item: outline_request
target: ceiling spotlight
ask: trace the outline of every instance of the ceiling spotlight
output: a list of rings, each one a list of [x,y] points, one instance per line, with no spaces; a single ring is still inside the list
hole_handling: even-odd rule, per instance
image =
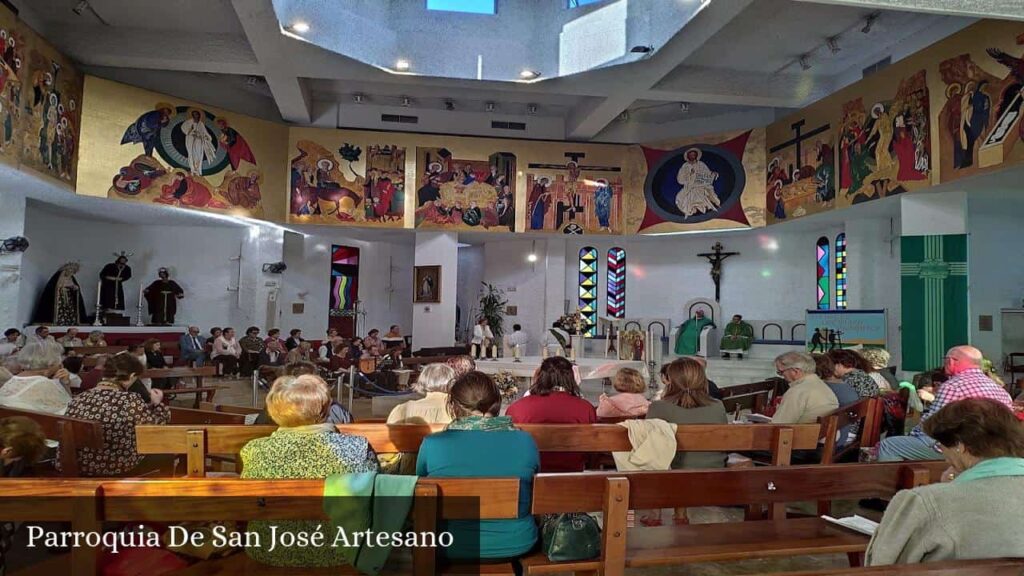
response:
[[[490,101],[485,103],[485,110],[488,112],[494,112],[496,108],[496,104]]]
[[[81,16],[84,11],[89,7],[89,2],[86,0],[80,0],[72,10],[77,15]]]
[[[829,49],[833,55],[837,54],[842,50],[838,43],[838,37],[832,37],[827,40],[826,44]]]
[[[872,29],[874,24],[880,16],[880,12],[875,12],[868,15],[865,19],[865,25],[861,28],[861,32],[865,34],[870,33]]]
[[[630,52],[638,54],[647,54],[653,52],[653,46],[649,45],[645,46],[641,45],[638,45],[631,48]]]
[[[453,111],[455,110],[455,106],[454,101],[448,99],[444,101],[444,106],[445,110],[449,111]]]
[[[246,85],[250,87],[254,87],[258,85],[260,81],[260,78],[256,76],[248,76],[246,79]]]
[[[802,55],[798,60],[801,67],[804,71],[811,69],[813,65],[811,63],[808,55]]]
[[[618,120],[622,122],[626,122],[630,119],[630,115],[628,110],[624,110],[619,114],[618,119]]]
[[[538,106],[532,103],[527,105],[527,113],[532,115],[537,113],[538,111]]]
[[[539,77],[541,73],[533,70],[527,69],[523,69],[519,74],[520,78],[526,80],[530,80]]]
[[[526,256],[527,261],[532,263],[537,262],[538,258],[537,254],[532,252]]]
[[[407,96],[403,96],[402,98],[401,96],[401,106],[404,107],[409,107],[411,104],[411,98]]]
[[[358,104],[364,103],[364,102],[366,98],[364,94],[360,93],[356,93],[354,94],[353,95],[353,101]]]
[[[409,70],[410,66],[410,61],[403,59],[398,59],[395,64],[395,69],[399,71],[405,71]]]
[[[683,113],[688,113],[690,110],[690,103],[686,102],[680,102],[679,105],[679,111]]]
[[[306,22],[301,20],[299,20],[292,23],[291,28],[292,31],[301,34],[307,33],[310,29],[310,25]]]

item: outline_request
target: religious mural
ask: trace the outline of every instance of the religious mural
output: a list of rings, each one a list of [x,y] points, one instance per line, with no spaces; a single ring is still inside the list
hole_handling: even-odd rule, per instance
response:
[[[730,135],[712,136],[696,141],[669,142],[657,147],[636,147],[642,156],[642,166],[631,166],[629,172],[645,175],[642,186],[626,199],[628,212],[626,230],[641,233],[764,225],[764,181],[759,175],[764,169],[764,129]]]
[[[455,158],[452,152],[445,148],[433,148],[417,147],[417,170],[415,224],[417,228],[435,228],[471,230],[494,230],[515,231],[516,157],[513,153],[495,152],[486,160],[472,160]]]
[[[820,118],[821,114],[807,116],[802,113],[795,119],[791,118],[769,126],[767,130],[768,148],[766,178],[766,195],[767,221],[771,224],[791,218],[796,218],[830,209],[834,206],[837,186],[833,131],[830,123]]]
[[[319,131],[318,139],[300,139],[292,145],[298,154],[291,159],[288,222],[332,224],[344,223],[403,227],[405,210],[405,179],[406,153],[404,148],[391,144],[366,146],[365,154],[362,146],[351,142],[342,142],[332,150],[323,143],[327,140],[337,140],[338,134],[334,131]]]
[[[192,209],[210,210],[257,218],[280,216],[278,206],[283,188],[283,153],[286,127],[270,123],[91,77],[86,82],[86,111],[83,127],[83,164],[80,170],[79,194],[105,194],[110,198]],[[267,191],[273,191],[274,201],[267,202]]]
[[[839,204],[844,206],[886,197],[921,188],[930,184],[931,140],[928,90],[925,71],[922,70],[900,81],[891,100],[868,100],[866,105],[864,96],[846,101],[842,106],[839,140]]]
[[[83,78],[73,63],[21,21],[7,7],[0,7],[0,161],[27,168],[58,180],[66,185],[75,186],[79,144]]]
[[[590,234],[595,233],[618,234],[622,233],[623,187],[619,166],[587,165],[583,153],[569,154],[570,158],[564,165],[535,163],[529,163],[530,172],[526,174],[527,203],[526,230],[531,231],[561,232],[568,234]]]
[[[947,181],[1011,162],[1024,160],[1024,89],[1024,26],[1007,23],[986,23],[985,27],[992,30],[990,34],[983,34],[984,42],[975,42],[973,48],[941,61],[938,66],[938,72],[944,87],[942,104],[938,114],[938,125],[942,180]]]

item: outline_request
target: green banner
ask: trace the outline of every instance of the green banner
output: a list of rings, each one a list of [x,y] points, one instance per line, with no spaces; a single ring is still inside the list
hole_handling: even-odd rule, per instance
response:
[[[902,370],[921,371],[942,367],[944,354],[952,346],[968,343],[968,256],[966,235],[937,235],[933,236],[905,236],[901,238],[901,320]]]

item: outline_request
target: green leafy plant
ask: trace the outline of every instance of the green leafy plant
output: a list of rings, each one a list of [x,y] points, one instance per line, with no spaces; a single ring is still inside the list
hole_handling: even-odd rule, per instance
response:
[[[480,312],[478,318],[482,317],[486,318],[493,334],[496,339],[501,338],[503,334],[503,328],[505,315],[505,311],[508,301],[505,297],[505,292],[491,284],[482,281],[484,287],[481,291],[481,295],[479,303]]]

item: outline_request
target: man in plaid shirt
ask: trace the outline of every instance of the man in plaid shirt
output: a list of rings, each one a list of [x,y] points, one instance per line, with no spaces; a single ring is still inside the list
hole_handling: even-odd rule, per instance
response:
[[[949,350],[944,358],[944,370],[951,377],[941,385],[934,400],[921,418],[922,423],[947,404],[968,398],[986,398],[998,401],[1011,409],[1013,401],[1004,388],[986,376],[981,369],[983,354],[977,349],[970,346],[958,346]],[[878,446],[878,461],[927,460],[940,460],[944,457],[935,448],[936,441],[926,435],[918,424],[908,436],[897,436],[884,439]]]

